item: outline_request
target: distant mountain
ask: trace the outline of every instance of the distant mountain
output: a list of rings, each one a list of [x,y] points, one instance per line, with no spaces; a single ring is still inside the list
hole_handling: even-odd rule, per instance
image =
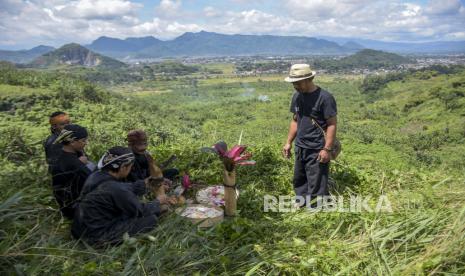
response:
[[[186,33],[179,37],[166,43],[168,46],[156,48],[154,47],[143,50],[141,55],[164,55],[183,56],[181,55],[196,56],[243,55],[287,55],[291,54],[295,55],[302,54],[335,54],[347,52],[346,50],[336,43],[313,38],[292,36],[287,37],[283,36],[261,35],[227,35],[202,31],[198,33]]]
[[[51,52],[45,54],[37,58],[29,64],[36,67],[46,67],[64,65],[78,65],[88,67],[94,67],[117,68],[125,67],[126,64],[112,58],[107,57],[93,52],[86,48],[80,45],[75,43],[70,43],[72,44],[67,44]]]
[[[85,47],[96,53],[122,60],[141,59],[151,59],[171,57],[194,56],[241,56],[254,55],[348,55],[363,49],[371,49],[405,54],[410,53],[434,53],[438,54],[455,53],[465,53],[465,41],[454,41],[415,43],[387,42],[353,38],[329,37],[321,37],[317,38],[298,36],[252,35],[229,35],[203,31],[195,33],[188,32],[172,40],[162,41],[152,36],[142,37],[132,37],[123,39],[102,36]],[[29,62],[44,53],[54,49],[46,46],[40,46],[27,51],[0,51],[0,60],[4,60],[21,63]],[[32,50],[38,50],[37,54]]]
[[[347,41],[349,42],[344,43],[342,46],[347,49],[358,50],[360,50],[365,48],[364,46],[358,43],[351,41]]]
[[[27,63],[44,54],[54,50],[55,48],[48,46],[41,45],[28,50],[10,51],[4,50],[0,50],[0,60],[2,60],[11,62],[16,63]]]
[[[136,38],[127,38],[123,40],[121,39],[114,38],[102,36],[97,39],[87,46],[89,49],[106,55],[118,58],[123,58],[134,53],[144,49],[150,47],[163,43],[162,41],[157,39],[152,36]]]
[[[153,37],[133,38],[128,38],[124,40],[106,37],[100,37],[88,46],[91,50],[117,58],[127,57],[130,58],[151,58],[193,56],[266,55],[288,55],[311,54],[319,55],[324,54],[341,54],[354,52],[354,50],[346,48],[335,43],[326,40],[307,37],[289,36],[255,35],[228,35],[202,31],[197,33],[188,32],[172,40],[166,41],[162,41]]]
[[[393,68],[399,65],[415,62],[407,58],[394,53],[387,52],[369,49],[364,49],[354,54],[337,60],[331,59],[315,60],[315,67],[325,69],[330,71],[335,70],[368,69],[375,70],[381,68]]]
[[[320,38],[335,42],[341,44],[349,42],[354,42],[363,46],[363,48],[368,48],[378,50],[388,51],[398,53],[426,53],[437,54],[460,53],[465,53],[465,41],[449,41],[427,42],[416,43],[416,42],[409,43],[403,42],[387,42],[374,40],[351,38],[331,37],[325,36],[321,36]]]

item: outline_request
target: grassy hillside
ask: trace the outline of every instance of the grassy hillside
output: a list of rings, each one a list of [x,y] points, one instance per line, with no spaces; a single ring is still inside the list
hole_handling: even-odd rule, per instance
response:
[[[399,65],[414,62],[409,59],[400,55],[392,53],[381,51],[369,49],[364,49],[352,55],[336,60],[324,59],[316,60],[314,63],[316,68],[325,68],[326,70],[333,71],[347,70],[363,68],[367,69],[374,70],[382,68],[388,69],[397,67]]]
[[[465,131],[463,103],[465,72],[460,70],[452,74],[433,73],[428,77],[412,73],[396,81],[390,81],[369,93],[359,88],[364,80],[351,76],[324,76],[316,80],[319,85],[331,91],[338,101],[339,119],[339,136],[343,144],[343,153],[331,166],[333,182],[332,192],[347,197],[354,194],[371,195],[373,200],[380,195],[387,195],[392,204],[394,213],[263,213],[263,195],[293,195],[291,182],[293,162],[282,158],[280,153],[290,119],[289,106],[292,89],[280,76],[266,78],[206,79],[182,78],[160,81],[146,81],[111,88],[114,92],[72,76],[28,71],[19,71],[8,66],[0,79],[0,187],[2,191],[0,198],[0,269],[2,273],[83,275],[122,274],[222,274],[226,275],[261,274],[395,274],[464,273],[465,217],[464,147]],[[75,122],[90,129],[89,155],[95,160],[110,146],[123,145],[126,131],[135,128],[144,128],[150,133],[150,149],[159,160],[173,153],[178,155],[177,167],[190,173],[195,180],[214,185],[221,182],[220,163],[216,158],[199,153],[199,148],[222,139],[233,145],[243,130],[242,142],[249,145],[258,165],[239,169],[237,178],[241,193],[238,204],[239,216],[210,229],[200,230],[174,215],[163,217],[158,228],[148,234],[126,240],[120,247],[93,249],[70,238],[68,222],[62,220],[52,194],[40,142],[47,136],[47,118],[50,112],[65,109]],[[267,95],[271,101],[259,101],[260,95]]]

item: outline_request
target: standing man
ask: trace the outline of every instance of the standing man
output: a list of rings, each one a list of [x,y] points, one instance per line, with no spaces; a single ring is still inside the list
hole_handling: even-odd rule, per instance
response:
[[[292,142],[295,140],[295,163],[293,184],[296,195],[304,197],[308,207],[312,200],[312,207],[315,207],[314,199],[319,196],[329,196],[328,179],[330,155],[336,134],[337,116],[337,108],[335,99],[329,92],[315,85],[313,81],[316,74],[308,64],[296,64],[291,67],[289,75],[284,81],[292,83],[295,90],[291,103],[290,110],[293,115],[289,129],[287,141],[283,148],[283,155],[287,158],[291,157]],[[326,140],[324,133],[319,126],[326,131]]]

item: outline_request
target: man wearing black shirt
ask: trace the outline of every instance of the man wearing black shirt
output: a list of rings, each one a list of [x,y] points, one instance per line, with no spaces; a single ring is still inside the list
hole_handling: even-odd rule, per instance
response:
[[[89,161],[87,159],[82,153],[87,143],[87,138],[88,134],[86,129],[78,125],[69,124],[65,126],[54,143],[60,143],[62,146],[61,152],[58,157],[55,164],[51,167],[52,179],[52,184],[54,195],[64,217],[72,219],[74,215],[74,211],[75,203],[81,192],[84,183],[91,171],[88,166]]]
[[[164,177],[172,181],[173,181],[176,176],[179,175],[179,171],[175,168],[162,170],[158,164],[157,165],[155,161],[151,154],[147,151],[148,143],[148,138],[146,132],[142,130],[134,130],[129,132],[127,136],[128,146],[131,149],[135,156],[135,161],[131,171],[127,179],[130,181],[134,181],[146,178],[150,176],[157,177]]]
[[[317,86],[312,82],[316,72],[311,70],[309,64],[296,64],[291,67],[289,76],[284,80],[291,83],[296,91],[292,98],[290,110],[293,115],[290,125],[287,141],[283,148],[283,153],[286,158],[290,158],[291,155],[292,143],[295,139],[295,163],[293,184],[296,195],[305,197],[307,205],[309,199],[313,202],[316,197],[329,195],[328,180],[330,154],[336,134],[337,116],[337,108],[335,99],[329,92]],[[326,139],[324,133],[319,126],[326,131]]]
[[[75,238],[81,238],[91,244],[99,245],[119,243],[123,238],[124,232],[132,236],[138,233],[146,232],[151,230],[155,227],[164,204],[170,204],[170,199],[163,195],[158,195],[156,200],[146,203],[141,203],[138,197],[146,193],[146,181],[142,180],[138,180],[134,182],[123,182],[131,170],[134,162],[134,155],[129,148],[121,147],[113,147],[100,159],[98,166],[99,170],[90,175],[84,185],[78,206],[75,219],[73,222],[72,233]]]

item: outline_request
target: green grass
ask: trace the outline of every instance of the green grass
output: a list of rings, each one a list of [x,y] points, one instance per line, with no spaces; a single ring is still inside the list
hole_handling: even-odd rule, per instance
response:
[[[205,64],[200,64],[201,68],[204,68],[208,70],[219,70],[223,72],[223,74],[229,75],[233,73],[235,69],[235,68],[234,64],[226,63],[209,63]]]
[[[5,84],[0,84],[0,97],[17,96],[28,96],[32,95],[49,94],[50,90],[45,89],[41,88],[33,88],[22,86],[17,86]]]
[[[453,91],[449,86],[463,78],[463,72],[452,76],[442,75],[424,81],[411,77],[405,81],[392,82],[378,94],[374,101],[359,91],[360,76],[320,76],[315,81],[334,94],[338,102],[339,120],[339,136],[343,144],[343,154],[330,166],[334,183],[333,193],[348,197],[354,194],[371,195],[375,204],[378,195],[387,195],[392,204],[394,213],[266,213],[262,212],[264,195],[293,195],[291,182],[293,162],[281,157],[280,152],[286,137],[290,118],[289,107],[292,90],[290,84],[284,83],[281,76],[200,79],[196,83],[187,77],[183,79],[139,82],[108,88],[113,93],[105,94],[99,89],[85,95],[80,83],[64,87],[74,95],[71,101],[59,97],[60,92],[52,89],[48,97],[41,98],[41,90],[20,86],[0,85],[0,91],[16,91],[11,99],[14,109],[0,113],[0,226],[0,270],[2,274],[63,275],[163,274],[174,275],[187,274],[242,275],[246,274],[359,275],[464,274],[465,258],[463,250],[465,243],[465,180],[463,176],[464,144],[461,125],[463,105],[449,109],[430,92],[433,86],[449,87],[441,93]],[[52,194],[40,142],[47,134],[48,113],[65,108],[75,122],[88,127],[91,134],[87,151],[95,161],[109,146],[124,145],[124,136],[129,129],[144,128],[150,135],[150,150],[160,160],[173,153],[179,156],[175,166],[184,171],[189,171],[194,180],[209,184],[221,183],[221,163],[214,157],[200,153],[199,148],[223,139],[233,145],[243,131],[243,142],[249,145],[258,165],[239,169],[237,179],[241,192],[238,204],[239,216],[225,221],[213,228],[201,230],[173,214],[161,219],[159,226],[150,233],[126,240],[121,246],[95,249],[70,238],[68,222],[62,220]],[[448,135],[442,136],[435,132],[447,125],[444,120],[450,122]],[[258,101],[258,95],[267,95],[271,102]],[[413,104],[419,97],[425,101],[418,105]],[[17,95],[35,95],[24,98]]]

